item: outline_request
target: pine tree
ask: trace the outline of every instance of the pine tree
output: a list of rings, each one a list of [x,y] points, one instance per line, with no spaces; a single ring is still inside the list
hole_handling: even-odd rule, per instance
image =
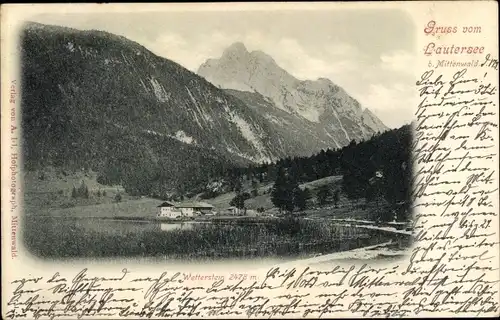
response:
[[[322,205],[326,204],[331,194],[330,189],[328,185],[325,185],[321,186],[317,193],[317,198],[318,204]]]
[[[253,179],[252,180],[252,189],[251,193],[253,197],[259,196],[258,195],[258,187],[259,185],[257,180]]]
[[[77,191],[75,187],[73,186],[72,192],[71,195],[72,198],[77,198],[78,194],[77,196]]]
[[[274,205],[282,212],[292,213],[295,207],[295,203],[294,199],[298,188],[298,184],[296,180],[293,176],[289,175],[283,167],[280,167],[278,171],[276,179],[273,187],[271,193],[271,200]]]
[[[307,207],[307,201],[311,198],[311,194],[309,189],[308,188],[304,188],[304,190],[300,189],[301,188],[297,188],[295,189],[294,200],[295,206],[296,206],[298,210],[302,211],[306,209]]]
[[[242,189],[242,182],[240,178],[238,177],[237,176],[233,182],[233,191],[237,192],[235,193],[240,193]]]
[[[337,207],[338,207],[338,205],[340,198],[340,190],[336,189],[334,192],[333,197],[334,206]]]
[[[235,196],[231,201],[229,204],[239,209],[244,209],[245,207],[245,200],[249,199],[250,197],[250,195],[249,194],[245,192],[246,193],[240,193]]]
[[[81,197],[85,197],[86,184],[85,183],[83,179],[81,182],[81,184],[77,192],[78,196]]]
[[[284,170],[281,166],[277,173],[276,179],[271,192],[271,200],[274,206],[278,208],[281,213],[284,209],[286,200],[287,202],[286,189],[286,185],[287,183]]]

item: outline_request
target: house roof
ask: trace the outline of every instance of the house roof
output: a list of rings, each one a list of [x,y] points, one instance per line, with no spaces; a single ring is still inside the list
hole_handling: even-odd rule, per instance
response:
[[[178,204],[174,207],[181,208],[201,208],[212,209],[214,206],[210,204],[202,202],[193,202],[189,203],[184,203]]]
[[[167,201],[164,202],[157,207],[174,207],[175,205],[174,203]]]

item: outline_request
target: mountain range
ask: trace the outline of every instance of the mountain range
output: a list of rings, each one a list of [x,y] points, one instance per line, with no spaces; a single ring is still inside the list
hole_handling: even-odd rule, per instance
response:
[[[240,42],[230,46],[219,60],[209,60],[201,66],[197,74],[168,59],[156,55],[141,45],[124,37],[97,30],[85,31],[30,22],[26,24],[21,35],[22,116],[24,161],[28,170],[51,166],[93,169],[101,173],[103,182],[128,184],[136,193],[148,193],[151,188],[179,188],[204,182],[228,167],[275,160],[286,156],[309,155],[323,148],[344,146],[354,139],[361,140],[387,128],[370,112],[329,80],[299,81],[277,65],[272,58],[261,52],[248,52]]]
[[[334,84],[330,79],[320,78],[315,81],[310,80],[300,81],[278,65],[272,57],[261,51],[248,51],[243,43],[237,42],[228,47],[219,59],[210,59],[201,65],[197,73],[212,83],[222,88],[257,93],[264,97],[270,108],[261,111],[276,109],[281,110],[300,120],[307,129],[311,124],[315,129],[314,134],[320,139],[336,147],[343,147],[353,140],[360,141],[371,137],[374,132],[382,132],[388,129],[369,109],[363,109],[358,101],[347,94],[345,90]],[[249,105],[254,105],[257,99],[248,94],[242,95],[237,93],[237,96]],[[272,121],[278,126],[279,121]]]

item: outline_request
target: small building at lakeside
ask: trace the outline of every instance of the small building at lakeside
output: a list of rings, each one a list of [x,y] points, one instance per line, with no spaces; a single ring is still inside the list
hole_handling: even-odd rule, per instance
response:
[[[251,209],[247,209],[245,212],[245,215],[248,216],[252,217],[256,217],[260,215],[256,210]]]
[[[235,215],[237,216],[242,214],[242,210],[241,210],[238,208],[234,206],[230,206],[232,207],[228,207],[225,211],[226,211],[225,213],[229,215]]]
[[[172,218],[172,219],[180,217],[182,214],[182,212],[176,208],[174,203],[167,201],[165,201],[157,207],[157,217],[159,217]]]
[[[231,216],[251,216],[253,217],[258,216],[260,215],[258,211],[251,209],[243,208],[245,209],[240,209],[236,207],[232,206],[226,209],[224,213]]]
[[[197,214],[198,215],[204,215],[212,212],[214,208],[214,206],[210,204],[202,202],[193,202],[189,203],[184,203],[178,204],[174,207],[182,211],[182,215],[187,217],[191,217]]]
[[[198,202],[184,203],[177,204],[167,201],[165,201],[157,207],[157,217],[162,217],[175,219],[181,217],[193,217],[196,215],[202,215],[213,212],[214,206],[210,204],[202,202]]]

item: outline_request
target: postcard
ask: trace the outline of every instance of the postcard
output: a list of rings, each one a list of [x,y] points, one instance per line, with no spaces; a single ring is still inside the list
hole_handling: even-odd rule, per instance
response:
[[[387,2],[286,3],[56,4],[14,4],[1,6],[2,317],[6,319],[313,318],[446,317],[499,316],[500,282],[498,175],[498,3],[491,1],[391,1]]]

